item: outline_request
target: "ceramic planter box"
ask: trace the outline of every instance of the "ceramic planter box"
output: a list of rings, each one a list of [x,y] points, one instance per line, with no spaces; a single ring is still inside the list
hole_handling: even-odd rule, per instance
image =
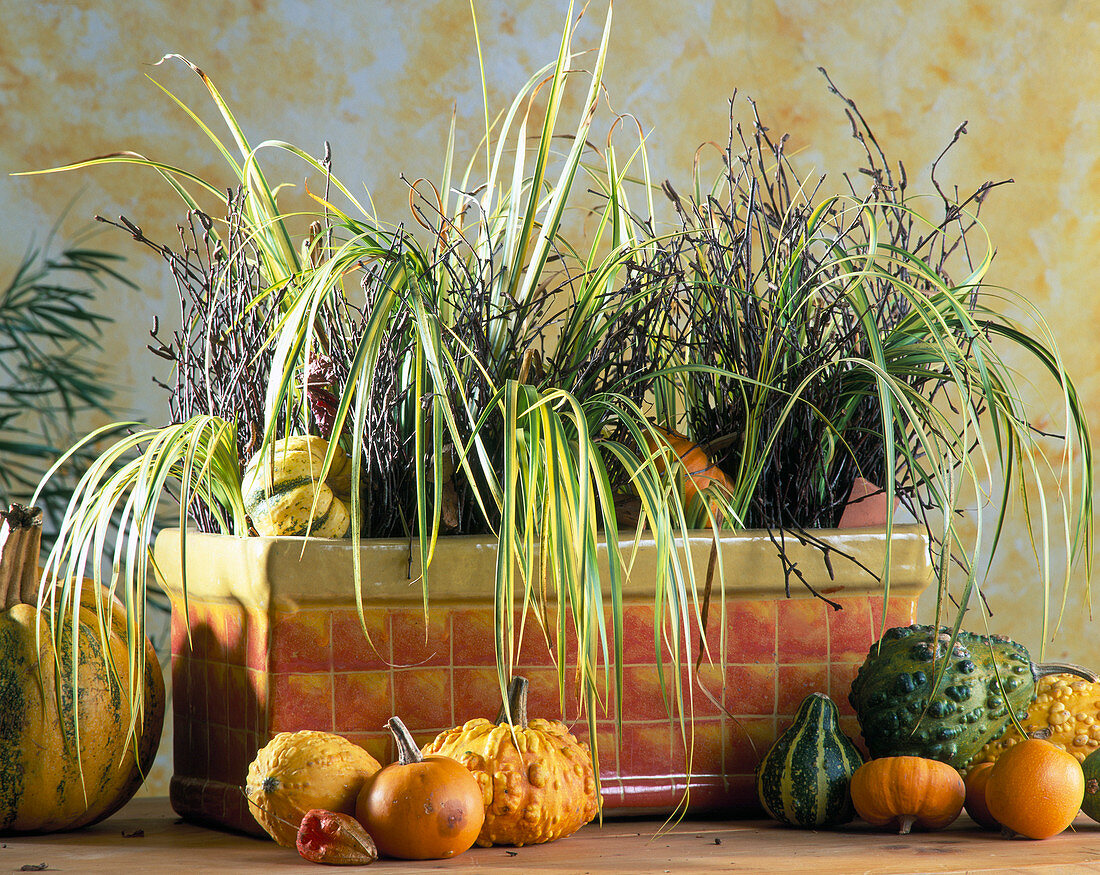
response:
[[[363,604],[371,643],[363,635],[354,603],[351,549],[346,542],[188,535],[188,608],[180,597],[179,531],[167,531],[156,540],[156,561],[173,601],[172,667],[175,746],[171,804],[183,818],[258,833],[241,792],[248,765],[258,749],[278,732],[305,729],[332,730],[362,745],[384,763],[392,759],[384,721],[399,713],[421,743],[475,716],[495,716],[499,704],[492,635],[495,545],[484,539],[457,537],[441,540],[432,566],[430,610],[426,620],[407,541],[374,541],[362,547]],[[694,751],[690,778],[692,810],[749,811],[757,806],[752,773],[758,760],[810,691],[828,692],[838,704],[850,735],[859,735],[845,697],[854,672],[881,631],[883,600],[878,581],[834,553],[830,579],[820,550],[788,541],[788,552],[814,587],[843,608],[836,612],[793,580],[788,599],[775,547],[765,534],[750,532],[723,537],[726,589],[724,614],[713,604],[707,633],[715,655],[723,626],[727,638],[725,664],[701,665],[694,690]],[[685,756],[677,723],[671,722],[660,691],[653,634],[653,546],[644,544],[624,588],[625,617],[624,684],[621,743],[616,742],[613,711],[598,714],[601,783],[606,815],[670,812],[686,786]],[[538,625],[529,617],[517,663],[531,683],[530,714],[566,720],[584,740],[588,731],[573,696],[560,703],[553,660]],[[917,597],[932,579],[923,529],[895,526],[887,626],[912,623]],[[885,536],[880,528],[817,533],[873,570],[881,567]],[[691,541],[697,576],[703,581],[711,542],[707,533]]]

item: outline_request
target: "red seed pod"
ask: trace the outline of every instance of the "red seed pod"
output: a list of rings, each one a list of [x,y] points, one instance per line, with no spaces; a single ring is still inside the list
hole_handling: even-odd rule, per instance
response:
[[[311,809],[303,816],[297,835],[296,846],[301,856],[312,862],[335,865],[362,865],[374,862],[379,857],[374,841],[359,822],[351,815],[319,809]]]

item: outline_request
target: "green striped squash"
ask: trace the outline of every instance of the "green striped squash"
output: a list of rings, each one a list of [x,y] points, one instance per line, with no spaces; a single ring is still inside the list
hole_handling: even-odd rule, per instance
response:
[[[242,479],[242,492],[246,510],[258,534],[263,536],[306,535],[321,538],[341,538],[347,533],[350,523],[350,461],[342,448],[337,445],[328,475],[323,482],[318,480],[329,444],[322,437],[294,435],[277,441],[271,452],[256,455],[247,464]]]
[[[128,652],[124,637],[127,626],[125,607],[111,601],[110,631],[103,646],[101,625],[94,608],[94,585],[85,580],[79,609],[78,646],[72,647],[71,629],[66,621],[60,649],[54,650],[51,625],[31,604],[17,604],[0,613],[0,833],[43,833],[73,829],[105,819],[128,801],[140,787],[152,763],[160,740],[165,700],[164,684],[159,662],[147,638],[144,643],[143,711],[136,716],[136,739],[128,736],[132,715],[127,687],[130,681]],[[75,687],[73,681],[74,660],[78,668]]]
[[[855,818],[849,788],[852,773],[864,762],[861,754],[848,737],[839,729],[837,707],[828,696],[814,692],[802,701],[791,726],[780,735],[759,764],[756,775],[758,796],[767,813],[776,820],[792,826],[810,828],[843,824]]]

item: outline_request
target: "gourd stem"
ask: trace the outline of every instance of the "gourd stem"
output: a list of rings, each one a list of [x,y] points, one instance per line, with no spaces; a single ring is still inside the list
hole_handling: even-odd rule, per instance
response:
[[[910,834],[911,830],[917,819],[915,816],[905,815],[898,818],[899,827],[898,834],[901,835],[906,835]]]
[[[1036,679],[1056,674],[1071,674],[1090,682],[1097,682],[1100,678],[1096,673],[1077,665],[1069,663],[1052,662],[1034,665],[1033,669]]]
[[[42,509],[12,504],[8,511],[0,511],[0,600],[0,610],[5,611],[18,604],[36,604],[39,585],[38,565],[41,543]]]
[[[499,725],[507,724],[524,729],[528,728],[527,701],[529,682],[525,677],[515,676],[509,686],[507,707],[502,706],[495,723]]]
[[[399,717],[394,716],[387,721],[386,725],[394,739],[397,749],[399,764],[404,765],[421,762],[423,757],[411,734]]]

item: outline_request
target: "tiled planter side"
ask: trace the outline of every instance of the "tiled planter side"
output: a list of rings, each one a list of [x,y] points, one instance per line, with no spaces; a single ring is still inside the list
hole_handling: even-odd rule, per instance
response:
[[[248,764],[268,739],[268,705],[271,677],[266,663],[269,638],[267,612],[238,605],[205,602],[200,596],[189,604],[189,623],[174,603],[172,619],[172,665],[174,716],[173,776],[169,790],[178,811],[203,822],[261,833],[248,810],[243,791]]]
[[[352,598],[349,550],[302,554],[302,541],[199,537],[189,541],[189,624],[174,598],[175,768],[171,791],[173,806],[182,817],[257,833],[241,789],[254,752],[277,732],[311,728],[337,732],[362,745],[384,763],[393,758],[383,723],[393,713],[401,714],[420,743],[475,716],[494,716],[500,704],[492,643],[491,552],[464,538],[442,546],[433,569],[431,608],[426,622],[416,586],[408,586],[408,545],[383,544],[380,553],[363,559],[366,639]],[[713,662],[703,662],[684,698],[692,702],[691,809],[753,810],[756,805],[752,774],[758,760],[810,691],[828,692],[839,704],[850,735],[859,734],[846,699],[847,685],[881,628],[883,601],[874,581],[843,576],[836,558],[837,580],[813,578],[844,610],[837,611],[795,586],[787,600],[780,575],[770,591],[757,566],[728,575],[725,607],[712,609],[707,638]],[[597,714],[601,781],[606,814],[668,812],[676,805],[687,783],[687,758],[679,730],[665,709],[656,668],[651,587],[639,582],[638,563],[625,591],[622,744],[617,744],[612,707]],[[551,653],[533,616],[529,615],[519,653],[519,670],[531,680],[530,714],[563,719],[584,739],[588,729],[571,690],[562,708]],[[897,543],[887,626],[912,622],[916,597],[929,580],[921,541],[904,533]],[[178,539],[157,541],[160,568],[178,567]],[[661,647],[670,684],[667,648]],[[725,661],[718,659],[725,631]]]

